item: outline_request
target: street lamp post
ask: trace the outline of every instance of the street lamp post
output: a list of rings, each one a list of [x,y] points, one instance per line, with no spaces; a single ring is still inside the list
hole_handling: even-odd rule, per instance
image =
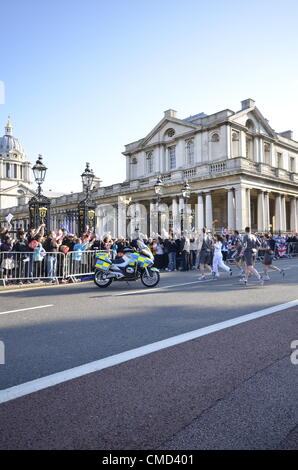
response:
[[[186,201],[190,198],[191,192],[190,187],[187,181],[186,179],[181,189],[181,191],[183,199],[183,207],[181,210],[181,232],[183,232],[184,228],[184,209]]]
[[[43,195],[41,186],[45,179],[47,168],[43,163],[43,158],[40,154],[35,164],[32,168],[36,184],[38,185],[37,194],[30,199],[29,204],[29,224],[30,228],[37,228],[40,224],[45,224],[45,232],[47,233],[50,229],[50,206],[51,202],[50,199]]]
[[[139,236],[139,231],[140,231],[138,219],[138,213],[136,209],[137,208],[134,208],[134,212],[126,215],[126,218],[128,221],[130,229],[130,233],[129,231],[127,236],[132,237],[134,234],[137,239]],[[125,202],[128,206],[131,201],[131,198],[130,198]],[[132,231],[133,229],[133,225],[134,227],[134,231]],[[133,224],[132,226],[132,221],[134,221]]]
[[[81,176],[83,187],[84,192],[85,190],[85,197],[78,205],[78,228],[79,236],[82,236],[87,229],[87,225],[92,231],[94,229],[95,219],[95,205],[91,199],[91,192],[93,181],[95,176],[92,169],[90,169],[90,164],[86,162],[86,167],[84,171]]]
[[[161,229],[160,212],[159,208],[161,199],[161,197],[163,190],[163,184],[162,180],[160,176],[158,176],[154,187],[155,193],[157,197],[157,207],[158,225],[158,232],[159,236],[161,233]]]

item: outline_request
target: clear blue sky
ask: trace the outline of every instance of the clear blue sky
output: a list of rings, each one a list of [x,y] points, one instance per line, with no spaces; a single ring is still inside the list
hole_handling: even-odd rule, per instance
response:
[[[297,0],[253,0],[242,2],[235,0],[108,0],[14,0],[1,3],[1,53],[0,80],[4,81],[6,90],[5,103],[0,106],[0,124],[3,128],[10,113],[15,135],[21,140],[31,161],[35,161],[38,153],[42,153],[49,169],[45,185],[45,189],[75,191],[80,189],[80,176],[87,160],[105,185],[125,180],[125,157],[121,154],[125,144],[144,137],[163,116],[163,110],[174,108],[181,118],[200,112],[211,113],[227,108],[236,111],[240,109],[240,101],[247,98],[255,99],[258,107],[276,131],[294,129],[294,138],[298,139],[297,97],[298,93],[298,4]]]

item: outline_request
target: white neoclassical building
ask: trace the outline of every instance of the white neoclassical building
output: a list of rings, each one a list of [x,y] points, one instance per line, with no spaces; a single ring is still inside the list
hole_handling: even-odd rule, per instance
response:
[[[9,118],[3,136],[0,140],[0,209],[4,209],[26,204],[30,197],[34,194],[31,188],[30,173],[31,164],[27,159],[24,149],[17,138],[13,134],[13,129]]]
[[[166,231],[170,229],[180,230],[183,222],[183,228],[201,229],[204,225],[213,230],[225,227],[242,231],[247,225],[258,231],[271,230],[275,232],[298,231],[298,142],[294,140],[292,131],[278,132],[274,131],[251,98],[241,102],[241,109],[236,112],[226,109],[211,115],[202,113],[186,118],[179,118],[174,110],[165,111],[164,116],[146,136],[137,141],[126,145],[123,154],[126,159],[126,178],[124,182],[110,186],[93,189],[93,200],[97,203],[96,218],[97,231],[100,235],[109,230],[114,236],[125,235],[137,226],[141,232],[149,234],[156,232],[157,216],[159,211]],[[77,193],[52,200],[53,210],[53,226],[69,221],[75,227],[75,210],[83,193]],[[164,186],[158,209],[154,187],[158,175],[162,178]],[[182,198],[181,187],[186,179],[191,187],[191,195],[187,202]],[[23,214],[19,206],[16,216],[25,223],[26,219],[25,206]]]

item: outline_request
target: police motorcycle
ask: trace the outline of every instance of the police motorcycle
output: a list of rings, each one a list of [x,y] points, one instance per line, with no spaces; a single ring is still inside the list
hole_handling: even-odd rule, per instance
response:
[[[103,288],[107,287],[114,281],[135,281],[140,279],[144,286],[150,288],[154,287],[159,283],[160,279],[159,269],[153,267],[154,259],[150,249],[146,246],[144,242],[136,239],[135,244],[136,251],[134,248],[124,248],[122,257],[116,258],[112,260],[109,253],[101,251],[97,252],[96,257],[94,280],[95,283],[98,287]]]

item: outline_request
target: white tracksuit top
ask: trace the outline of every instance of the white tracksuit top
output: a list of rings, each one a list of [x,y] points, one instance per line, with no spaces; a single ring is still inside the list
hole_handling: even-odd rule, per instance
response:
[[[219,241],[217,241],[214,245],[214,256],[218,256],[222,257],[222,243]]]

